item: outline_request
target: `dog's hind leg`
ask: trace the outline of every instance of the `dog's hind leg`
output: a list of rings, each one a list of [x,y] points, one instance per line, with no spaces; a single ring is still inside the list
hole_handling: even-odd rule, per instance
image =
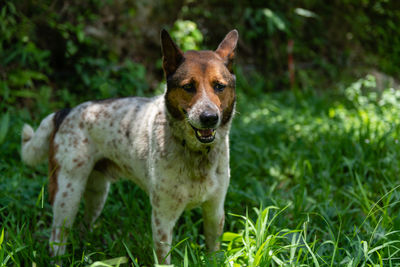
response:
[[[61,168],[57,175],[57,190],[55,193],[53,201],[53,220],[50,241],[50,252],[51,256],[64,255],[69,231],[73,223],[77,213],[82,195],[87,181],[90,170],[86,168],[80,168],[72,172]]]
[[[100,214],[104,206],[108,193],[110,185],[109,177],[102,173],[96,170],[93,170],[89,177],[84,195],[85,203],[84,222],[87,226],[91,228],[93,224],[96,220]]]

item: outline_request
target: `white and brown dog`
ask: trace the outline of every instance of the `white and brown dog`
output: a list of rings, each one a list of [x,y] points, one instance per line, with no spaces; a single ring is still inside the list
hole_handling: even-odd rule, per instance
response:
[[[218,237],[222,234],[224,222],[224,201],[230,179],[229,156],[229,130],[235,107],[235,77],[232,66],[238,35],[236,30],[230,31],[215,51],[188,51],[183,53],[173,41],[165,29],[161,33],[163,57],[163,66],[167,81],[167,88],[163,95],[150,98],[133,97],[86,102],[72,109],[65,109],[47,116],[41,123],[36,132],[28,125],[24,126],[22,134],[22,160],[30,165],[38,164],[48,157],[49,165],[49,194],[53,209],[53,220],[50,241],[50,251],[53,256],[64,254],[68,230],[73,224],[82,195],[85,199],[84,221],[90,226],[99,215],[104,205],[111,182],[118,177],[126,177],[132,180],[149,195],[152,206],[152,226],[154,245],[159,262],[170,263],[170,256],[166,257],[171,245],[173,228],[178,218],[184,210],[199,206],[203,207],[204,229],[207,247],[211,252],[219,249]]]

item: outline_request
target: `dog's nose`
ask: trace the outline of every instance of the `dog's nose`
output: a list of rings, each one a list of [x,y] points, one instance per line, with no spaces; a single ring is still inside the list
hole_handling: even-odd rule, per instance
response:
[[[210,111],[205,111],[200,114],[200,121],[203,127],[211,128],[215,126],[218,122],[218,120],[219,118],[217,113],[209,112]]]

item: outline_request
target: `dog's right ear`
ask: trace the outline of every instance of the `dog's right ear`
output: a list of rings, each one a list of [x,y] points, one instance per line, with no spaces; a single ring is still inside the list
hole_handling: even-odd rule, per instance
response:
[[[233,60],[235,56],[235,50],[239,37],[238,32],[236,29],[231,31],[226,35],[224,39],[220,44],[215,52],[223,59],[225,60],[225,63],[230,72],[233,72],[232,65],[233,67]]]
[[[183,60],[183,54],[182,52],[172,39],[169,34],[165,29],[162,29],[161,34],[162,53],[163,55],[163,68],[165,73],[167,77],[173,74],[177,69],[182,62]]]

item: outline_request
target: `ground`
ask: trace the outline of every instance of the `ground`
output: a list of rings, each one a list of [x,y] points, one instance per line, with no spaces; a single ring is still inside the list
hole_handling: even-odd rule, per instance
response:
[[[226,201],[226,221],[221,252],[210,256],[205,253],[201,214],[199,210],[184,213],[176,226],[172,259],[175,266],[278,266],[284,264],[326,266],[361,266],[368,265],[395,266],[400,263],[400,182],[399,178],[400,98],[398,92],[387,89],[377,94],[373,90],[373,81],[368,77],[331,91],[291,91],[263,94],[249,92],[245,82],[238,81],[238,106],[231,134],[231,184]],[[19,156],[19,140],[23,122],[30,122],[37,127],[40,117],[16,106],[0,119],[0,133],[7,131],[0,147],[0,266],[29,266],[33,262],[42,267],[48,262],[48,239],[50,234],[51,208],[47,200],[47,168],[45,164],[33,168],[23,165]],[[121,181],[113,185],[104,210],[91,233],[87,233],[80,223],[83,210],[81,206],[68,248],[69,254],[63,258],[65,266],[87,266],[96,261],[110,260],[108,264],[115,265],[118,260],[131,261],[133,266],[152,265],[154,255],[151,245],[150,204],[145,194],[131,182]]]

